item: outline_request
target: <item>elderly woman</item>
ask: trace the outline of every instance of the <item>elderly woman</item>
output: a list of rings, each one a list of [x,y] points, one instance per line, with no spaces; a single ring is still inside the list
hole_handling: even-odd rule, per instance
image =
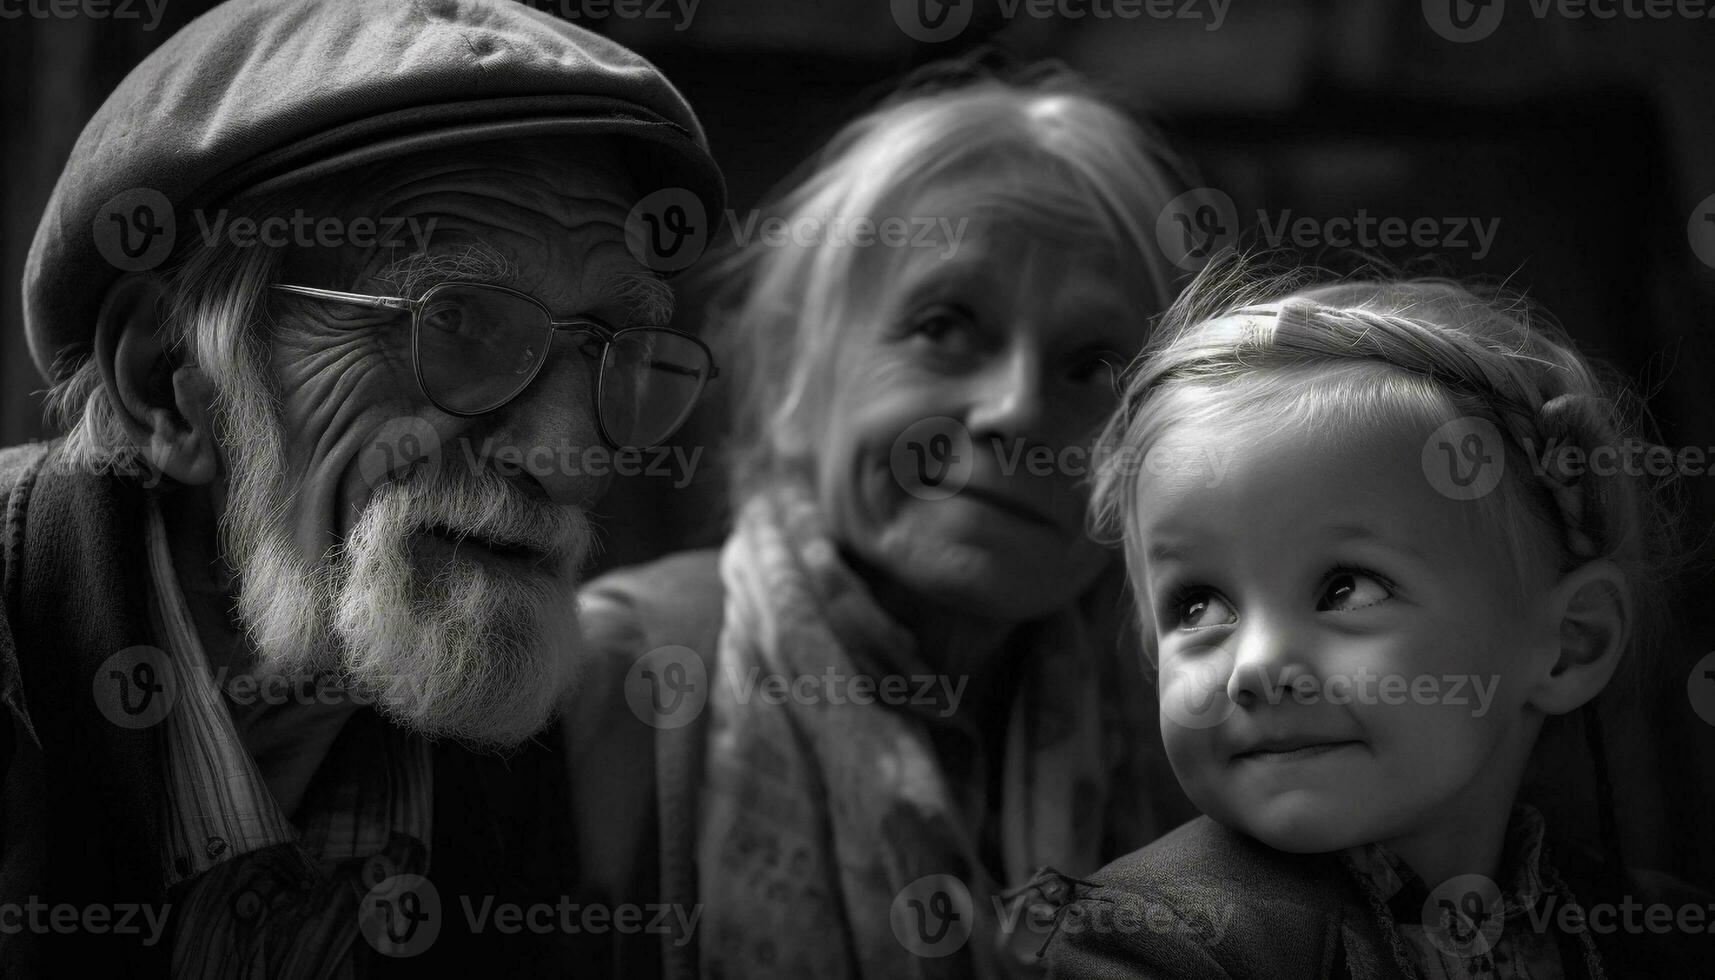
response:
[[[1022,85],[987,79],[903,95],[844,128],[778,206],[779,223],[731,261],[725,369],[738,380],[733,529],[721,552],[681,555],[592,582],[582,605],[589,636],[631,667],[626,695],[660,729],[662,868],[669,896],[701,903],[700,966],[710,976],[1004,976],[1031,971],[1043,933],[1029,933],[997,898],[1046,864],[1075,875],[1156,836],[1190,814],[1164,762],[1144,748],[1156,740],[1153,703],[1127,639],[1112,556],[1085,536],[1087,446],[1116,403],[1115,373],[1144,343],[1149,319],[1169,301],[1171,271],[1153,246],[1156,217],[1178,190],[1169,159],[1122,113],[1059,77]]]

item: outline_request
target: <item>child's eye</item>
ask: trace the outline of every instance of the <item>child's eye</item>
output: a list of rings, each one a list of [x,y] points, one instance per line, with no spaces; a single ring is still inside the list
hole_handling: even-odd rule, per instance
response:
[[[1195,629],[1236,623],[1236,614],[1226,600],[1214,592],[1201,588],[1182,591],[1171,600],[1169,611],[1171,624],[1178,629]]]
[[[1391,585],[1379,576],[1357,569],[1337,569],[1328,579],[1317,605],[1317,611],[1351,611],[1374,605],[1391,599],[1395,593]]]

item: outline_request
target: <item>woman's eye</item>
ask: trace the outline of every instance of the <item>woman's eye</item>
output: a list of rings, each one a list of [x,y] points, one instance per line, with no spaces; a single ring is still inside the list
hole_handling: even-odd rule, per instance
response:
[[[1394,593],[1390,586],[1377,576],[1358,571],[1338,571],[1329,579],[1317,606],[1318,611],[1351,611],[1380,603],[1392,598]]]
[[[1191,629],[1230,624],[1236,621],[1236,614],[1225,600],[1214,592],[1196,592],[1175,599],[1172,610],[1173,623],[1176,628]]]
[[[911,320],[908,332],[911,336],[921,338],[939,349],[960,350],[973,347],[975,340],[974,318],[966,310],[951,306],[934,306],[924,310]]]
[[[1117,391],[1117,382],[1122,361],[1116,352],[1103,350],[1090,352],[1076,359],[1068,373],[1069,380],[1076,384],[1098,385],[1105,391]]]

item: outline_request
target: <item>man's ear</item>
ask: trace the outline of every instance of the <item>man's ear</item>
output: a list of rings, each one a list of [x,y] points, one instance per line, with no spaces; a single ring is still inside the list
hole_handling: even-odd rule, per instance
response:
[[[168,296],[166,282],[155,274],[141,273],[124,276],[109,288],[98,313],[94,355],[104,388],[132,442],[155,469],[184,485],[206,485],[220,473],[220,461],[213,431],[213,385],[198,367],[178,365],[163,340],[161,311]]]
[[[1558,657],[1546,674],[1539,677],[1530,703],[1549,715],[1567,714],[1593,699],[1608,684],[1620,662],[1631,631],[1633,613],[1624,572],[1611,561],[1601,560],[1587,563],[1564,576],[1551,590],[1550,599],[1558,625]]]

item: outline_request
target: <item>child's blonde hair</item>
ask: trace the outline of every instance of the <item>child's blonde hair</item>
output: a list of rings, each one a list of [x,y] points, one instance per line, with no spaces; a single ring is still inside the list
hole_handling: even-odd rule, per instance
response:
[[[1562,331],[1517,296],[1488,294],[1446,279],[1381,279],[1311,283],[1311,271],[1261,277],[1238,257],[1209,266],[1168,311],[1157,334],[1126,375],[1122,406],[1101,435],[1095,458],[1115,462],[1139,459],[1170,424],[1190,418],[1264,420],[1263,432],[1333,411],[1354,422],[1404,416],[1436,426],[1464,416],[1492,424],[1503,438],[1505,457],[1497,491],[1473,501],[1476,517],[1502,529],[1514,564],[1545,558],[1563,572],[1596,559],[1612,560],[1625,574],[1634,628],[1631,647],[1645,646],[1638,634],[1661,619],[1658,604],[1674,550],[1659,483],[1639,468],[1577,474],[1564,464],[1569,446],[1588,454],[1597,446],[1644,447],[1642,406],[1596,362],[1580,354]],[[1096,536],[1125,545],[1127,573],[1141,585],[1141,555],[1138,550],[1140,466],[1107,464],[1097,469],[1091,513]],[[1145,612],[1144,642],[1154,643]]]

